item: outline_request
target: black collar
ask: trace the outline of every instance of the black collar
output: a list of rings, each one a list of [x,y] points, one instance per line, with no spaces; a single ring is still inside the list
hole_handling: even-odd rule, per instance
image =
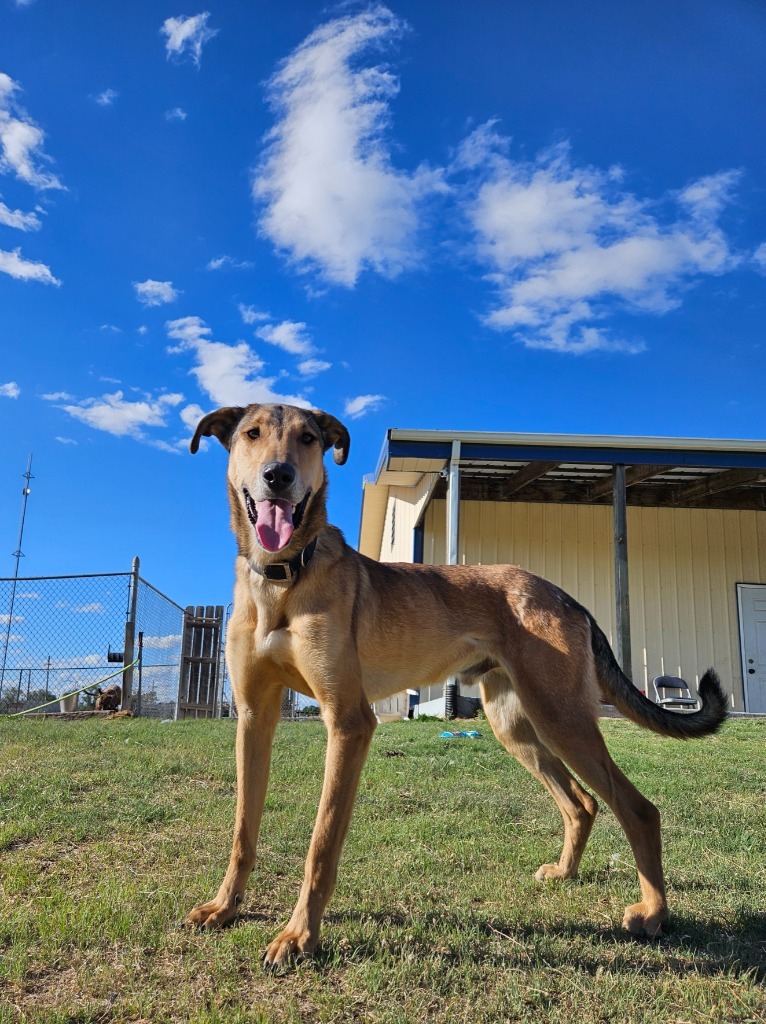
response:
[[[291,559],[281,562],[269,563],[262,567],[258,566],[252,561],[248,559],[248,563],[251,569],[259,575],[272,582],[292,584],[296,582],[302,569],[306,568],[314,554],[318,539],[316,535],[310,543]]]

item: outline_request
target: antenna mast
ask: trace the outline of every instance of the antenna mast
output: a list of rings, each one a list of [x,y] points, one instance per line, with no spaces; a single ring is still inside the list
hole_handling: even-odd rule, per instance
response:
[[[20,559],[25,556],[22,550],[23,537],[27,505],[30,492],[29,481],[34,478],[31,472],[32,460],[32,453],[29,454],[27,472],[22,476],[25,480],[25,485],[22,491],[22,509],[17,550],[13,554],[15,561],[15,568],[12,586],[10,604],[2,658],[2,667],[0,671],[0,694],[2,694],[8,649],[12,626]]]

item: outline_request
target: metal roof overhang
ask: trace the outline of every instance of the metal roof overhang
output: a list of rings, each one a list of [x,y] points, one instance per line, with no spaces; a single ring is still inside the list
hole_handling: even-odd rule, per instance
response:
[[[627,504],[648,506],[766,510],[766,441],[713,439],[438,431],[393,428],[388,432],[374,477],[365,482],[359,550],[378,555],[389,486],[414,487],[424,474],[441,472],[451,460],[453,441],[460,441],[460,495],[465,500],[611,504],[613,465],[626,466]],[[444,497],[447,483],[439,482],[433,497]]]

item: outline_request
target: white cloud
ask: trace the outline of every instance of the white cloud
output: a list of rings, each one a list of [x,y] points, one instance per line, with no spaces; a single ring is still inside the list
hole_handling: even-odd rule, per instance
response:
[[[257,337],[294,355],[311,355],[315,350],[311,340],[306,333],[306,324],[302,322],[284,321],[278,324],[270,324],[257,329],[255,333]]]
[[[129,436],[139,440],[145,440],[144,427],[164,427],[169,408],[175,407],[183,400],[181,395],[167,394],[154,397],[148,396],[136,401],[126,400],[122,391],[117,392],[99,397],[87,399],[76,405],[61,406],[69,415],[91,427],[118,436]]]
[[[188,115],[186,111],[179,107],[175,107],[166,111],[164,116],[167,121],[185,121]]]
[[[206,267],[207,270],[215,270],[230,269],[234,270],[245,269],[250,269],[254,266],[253,262],[245,260],[237,260],[227,255],[223,255],[210,260]]]
[[[271,318],[270,314],[258,311],[251,305],[247,306],[240,303],[238,307],[243,322],[249,325],[259,322],[269,321]]]
[[[26,260],[21,256],[19,248],[11,251],[0,250],[0,271],[20,280],[29,281],[36,281],[47,284],[60,285],[61,281],[54,277],[49,267],[42,263]]]
[[[58,392],[41,394],[41,398],[47,401],[57,402],[58,401],[67,401],[72,399],[73,397],[70,393],[63,391]]]
[[[193,433],[200,419],[204,416],[206,411],[199,404],[191,404],[184,407],[180,412],[180,417],[185,426]]]
[[[105,333],[122,333],[122,329],[116,325],[110,324],[104,324],[100,325],[99,330]]]
[[[766,274],[766,242],[758,246],[758,247],[753,254],[753,259],[757,267],[762,273]]]
[[[21,390],[16,382],[12,381],[0,385],[0,397],[12,398],[13,399],[18,398],[21,393]]]
[[[360,418],[369,412],[373,412],[378,410],[386,399],[381,395],[361,395],[354,398],[346,400],[344,407],[344,416],[354,419]]]
[[[109,88],[93,97],[94,101],[99,105],[104,106],[111,106],[119,95],[119,93],[113,89]]]
[[[180,294],[173,286],[172,282],[168,281],[161,282],[149,279],[143,282],[134,282],[133,285],[138,299],[141,304],[147,307],[157,306],[175,301]]]
[[[41,226],[41,221],[35,212],[26,213],[20,210],[13,210],[0,200],[0,225],[15,228],[23,231],[38,230]]]
[[[197,362],[190,371],[195,377],[199,386],[216,405],[246,405],[252,403],[282,403],[306,406],[307,402],[299,396],[281,395],[271,390],[277,377],[264,377],[259,375],[265,364],[244,341],[231,345],[211,340],[212,331],[200,317],[190,316],[166,323],[168,337],[179,343],[168,350],[172,353],[192,352]]]
[[[406,25],[382,4],[374,4],[361,13],[336,19],[317,28],[282,64],[269,83],[269,96],[279,119],[267,137],[267,146],[253,183],[254,198],[265,206],[259,222],[263,234],[301,266],[317,268],[331,281],[351,287],[366,268],[392,277],[418,261],[419,205],[426,196],[444,189],[441,173],[421,167],[411,174],[394,168],[385,138],[390,102],[398,92],[398,79],[384,66],[360,66],[360,57],[402,35]]]
[[[62,436],[55,436],[54,439],[56,442],[66,445],[77,445],[77,443],[74,439]]]
[[[80,614],[102,614],[105,612],[105,608],[103,604],[99,602],[93,602],[79,606],[71,606],[71,611]]]
[[[598,324],[615,311],[661,314],[679,305],[681,293],[702,275],[726,273],[738,262],[716,220],[729,201],[740,174],[730,171],[700,179],[666,199],[664,204],[642,200],[622,188],[623,171],[574,167],[567,145],[555,147],[532,161],[517,161],[508,156],[509,141],[498,134],[492,121],[478,129],[463,143],[452,169],[457,173],[469,171],[466,208],[475,237],[478,256],[488,269],[488,279],[495,285],[498,301],[484,321],[496,330],[511,331],[526,346],[579,354],[598,350],[643,351],[644,342],[616,338]]]
[[[60,189],[64,187],[56,176],[43,170],[41,164],[51,161],[42,148],[46,135],[15,100],[20,88],[7,74],[0,72],[0,173],[14,172],[16,177],[37,189]]]
[[[166,51],[168,59],[172,57],[180,59],[187,55],[199,67],[203,45],[218,34],[218,30],[209,28],[207,24],[210,15],[209,11],[190,17],[171,17],[165,20],[159,32],[166,37]]]
[[[172,650],[180,646],[182,638],[180,634],[170,634],[163,636],[151,636],[145,635],[143,639],[143,648],[149,650]]]
[[[331,368],[332,363],[317,359],[308,359],[298,363],[298,371],[304,376],[314,376]]]

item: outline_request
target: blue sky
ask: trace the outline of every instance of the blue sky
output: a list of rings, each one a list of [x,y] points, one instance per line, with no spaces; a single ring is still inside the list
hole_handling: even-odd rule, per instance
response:
[[[124,570],[139,553],[144,576],[182,604],[228,602],[234,550],[225,503],[223,450],[212,445],[192,459],[186,448],[196,417],[218,405],[284,399],[314,404],[346,420],[353,447],[346,467],[331,466],[331,517],[356,543],[363,474],[373,471],[388,426],[759,438],[766,436],[763,395],[766,258],[765,7],[753,0],[658,2],[523,0],[328,6],[298,2],[212,2],[201,5],[0,0],[0,421],[0,568],[12,574],[26,455],[35,454],[22,569],[31,575]]]

